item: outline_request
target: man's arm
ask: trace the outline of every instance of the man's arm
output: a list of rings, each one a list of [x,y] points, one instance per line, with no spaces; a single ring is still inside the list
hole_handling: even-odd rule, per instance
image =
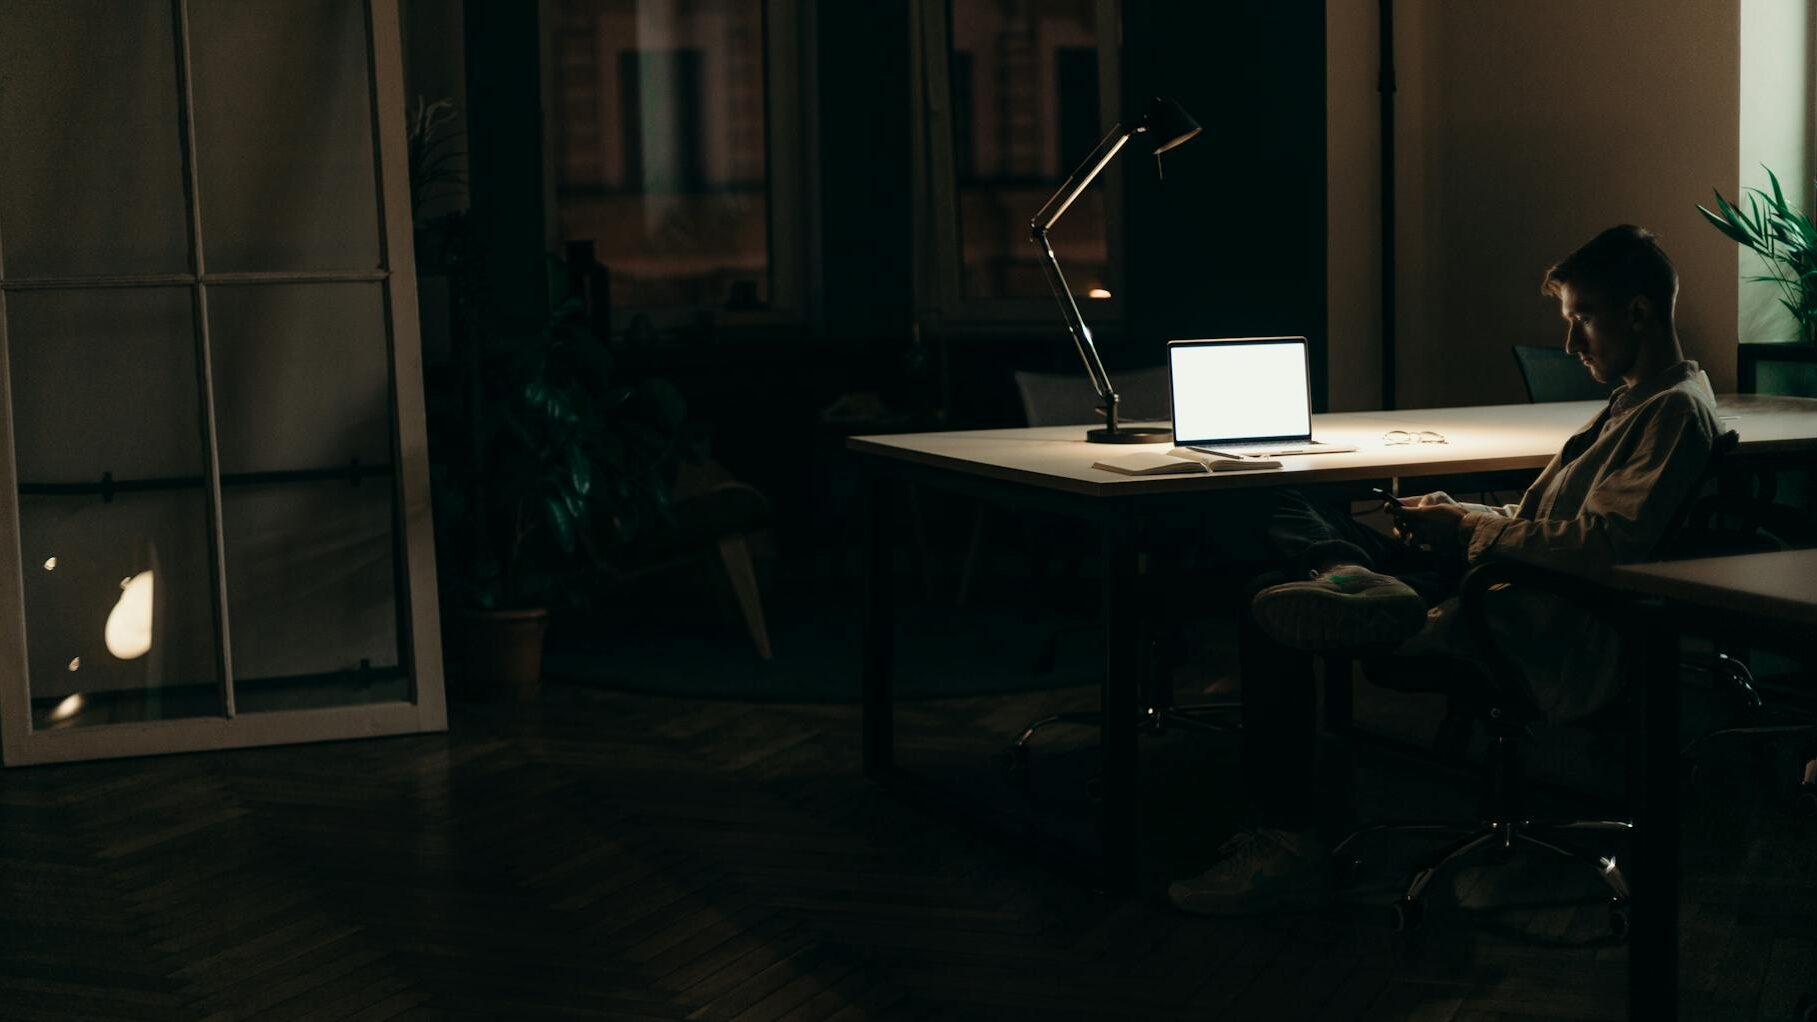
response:
[[[1594,484],[1579,515],[1571,519],[1529,520],[1479,512],[1465,513],[1457,523],[1458,540],[1470,564],[1507,556],[1562,569],[1595,569],[1646,558],[1661,541],[1678,511],[1699,483],[1715,440],[1696,403],[1687,395],[1670,395],[1633,427],[1641,431],[1629,461],[1613,468]]]

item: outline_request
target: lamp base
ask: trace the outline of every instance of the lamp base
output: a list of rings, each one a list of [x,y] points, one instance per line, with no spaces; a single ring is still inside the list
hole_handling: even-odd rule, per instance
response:
[[[1128,428],[1120,427],[1114,431],[1106,428],[1090,429],[1085,437],[1089,442],[1123,444],[1147,444],[1172,442],[1172,430],[1168,428]]]

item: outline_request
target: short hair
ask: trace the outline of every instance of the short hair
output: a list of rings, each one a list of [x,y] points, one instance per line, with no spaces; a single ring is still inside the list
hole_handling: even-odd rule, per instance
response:
[[[1594,291],[1606,299],[1624,301],[1636,296],[1646,297],[1658,313],[1668,322],[1672,319],[1679,283],[1676,269],[1651,232],[1637,226],[1625,224],[1605,230],[1547,270],[1542,281],[1541,293],[1556,298],[1563,286]]]

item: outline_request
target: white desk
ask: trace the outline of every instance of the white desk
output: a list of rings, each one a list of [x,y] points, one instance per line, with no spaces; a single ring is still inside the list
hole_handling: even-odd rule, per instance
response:
[[[1808,549],[1622,566],[1610,570],[1610,584],[1621,591],[1664,598],[1696,607],[1715,608],[1790,625],[1817,626],[1817,550]]]
[[[1639,757],[1629,783],[1636,824],[1630,874],[1639,894],[1634,902],[1630,965],[1630,1003],[1635,1017],[1670,1018],[1674,1014],[1677,983],[1678,804],[1677,789],[1679,718],[1677,692],[1657,690],[1659,680],[1676,678],[1679,636],[1687,632],[1739,634],[1791,648],[1810,648],[1810,628],[1817,624],[1817,550],[1788,551],[1621,566],[1610,570],[1602,582],[1618,592],[1659,601],[1635,606],[1632,633],[1645,655],[1641,674],[1630,690],[1639,728]]]
[[[1150,515],[1187,506],[1198,509],[1222,490],[1538,469],[1599,409],[1598,401],[1319,415],[1314,417],[1314,438],[1357,445],[1356,452],[1284,458],[1282,469],[1135,478],[1091,468],[1093,461],[1120,453],[1158,447],[1091,444],[1084,441],[1085,426],[851,437],[848,444],[866,468],[870,527],[864,644],[864,762],[871,775],[938,811],[963,812],[953,792],[933,790],[895,765],[893,714],[893,487],[906,482],[958,491],[991,501],[1092,522],[1101,533],[1103,627],[1106,635],[1106,667],[1102,682],[1102,790],[1099,831],[1102,853],[1088,864],[1105,889],[1128,890],[1135,873],[1139,623],[1127,595],[1135,584],[1141,531]],[[1817,399],[1723,395],[1718,409],[1742,438],[1738,453],[1767,458],[1807,458],[1817,450]],[[1380,437],[1393,429],[1437,431],[1448,439],[1446,444],[1386,445]],[[1032,850],[1053,852],[1038,841]]]
[[[1354,480],[1458,474],[1542,468],[1570,435],[1596,415],[1603,403],[1591,401],[1316,415],[1313,422],[1314,439],[1358,447],[1355,452],[1284,457],[1279,470],[1140,477],[1091,468],[1094,461],[1134,451],[1165,451],[1170,445],[1111,445],[1086,443],[1082,426],[944,432],[853,437],[848,446],[859,453],[971,476],[1093,497],[1133,496],[1263,486],[1290,486]],[[1754,453],[1808,450],[1817,434],[1817,399],[1725,394],[1717,402],[1726,427],[1740,431],[1742,449]],[[1432,430],[1446,437],[1448,443],[1387,445],[1381,436],[1396,430]]]

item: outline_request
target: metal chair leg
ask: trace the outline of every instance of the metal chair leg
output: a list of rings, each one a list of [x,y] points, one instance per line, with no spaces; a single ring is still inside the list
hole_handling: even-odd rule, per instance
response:
[[[1541,839],[1529,833],[1517,830],[1514,834],[1514,840],[1547,850],[1569,860],[1594,866],[1615,897],[1624,903],[1630,895],[1626,882],[1613,855],[1602,856],[1564,847]]]
[[[1418,901],[1425,889],[1442,867],[1493,841],[1507,843],[1506,825],[1493,825],[1488,828],[1466,836],[1427,859],[1424,864],[1414,870],[1404,896],[1405,901]]]

